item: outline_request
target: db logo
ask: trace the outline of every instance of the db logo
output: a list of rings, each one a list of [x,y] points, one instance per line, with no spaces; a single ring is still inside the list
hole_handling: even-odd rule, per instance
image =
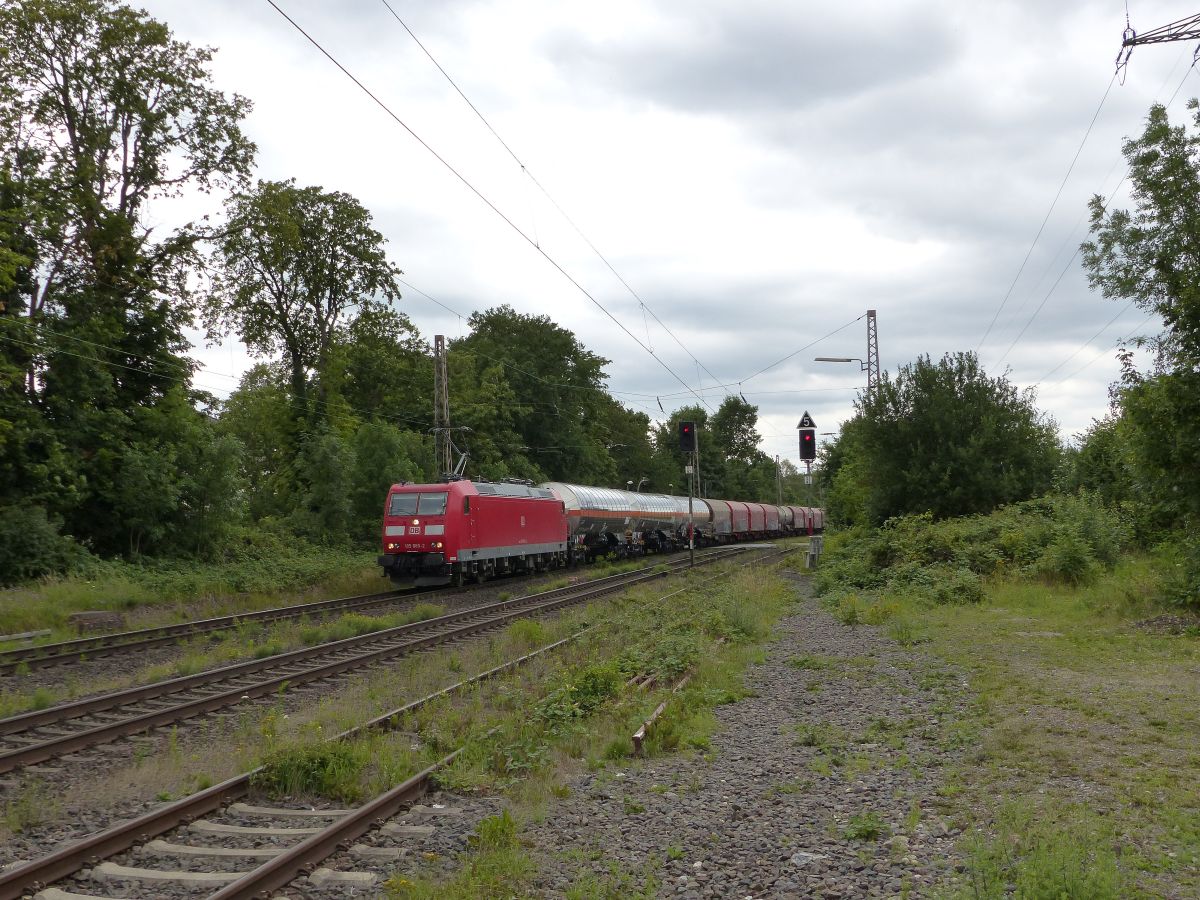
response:
[[[410,526],[408,530],[409,534],[420,534],[420,526]]]

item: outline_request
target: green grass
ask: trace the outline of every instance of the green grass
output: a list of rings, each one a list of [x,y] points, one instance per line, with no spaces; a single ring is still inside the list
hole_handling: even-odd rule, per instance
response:
[[[850,595],[828,584],[828,602],[842,621],[877,622],[898,644],[949,662],[957,676],[928,669],[920,683],[943,698],[937,705],[939,746],[956,753],[962,762],[949,771],[935,801],[941,814],[962,826],[966,872],[942,885],[943,896],[958,898],[1130,898],[1200,895],[1200,756],[1194,743],[1200,724],[1194,689],[1200,665],[1200,642],[1194,636],[1153,634],[1135,623],[1160,613],[1160,564],[1145,556],[1084,556],[1077,541],[1034,536],[1038,521],[1024,528],[1011,515],[997,519],[996,533],[987,537],[1005,547],[993,574],[982,579],[975,603],[941,602],[938,585],[917,576],[883,579]],[[985,546],[973,547],[962,535],[987,531],[986,521],[969,525],[930,526],[928,534],[912,527],[900,544],[969,559],[991,560]],[[872,571],[903,571],[905,557],[888,557],[882,570],[867,557],[882,545],[845,541],[843,552],[869,554],[830,566],[856,572],[855,580],[870,583]],[[878,721],[860,737],[871,744],[902,745],[906,723]],[[1022,567],[1005,566],[1004,556],[1027,560]],[[827,754],[814,764],[829,768],[834,757]]]
[[[15,796],[2,804],[0,816],[5,829],[11,833],[21,833],[43,823],[58,804],[53,792],[47,784],[39,779],[25,784]]]
[[[851,817],[843,830],[843,836],[848,840],[864,842],[874,841],[886,836],[890,833],[890,829],[876,813],[868,811]]]
[[[514,673],[431,705],[397,723],[398,732],[335,749],[311,746],[320,732],[296,733],[268,756],[256,787],[267,794],[295,793],[346,800],[368,795],[387,769],[393,783],[452,750],[466,747],[450,768],[438,774],[438,782],[452,790],[501,792],[513,809],[479,838],[451,877],[418,871],[392,877],[386,887],[393,898],[523,896],[533,874],[532,864],[518,841],[519,822],[539,815],[561,795],[566,774],[626,764],[632,749],[631,735],[662,699],[669,699],[667,710],[649,733],[643,749],[647,755],[707,752],[716,724],[713,707],[742,697],[741,672],[762,653],[758,644],[795,600],[790,586],[771,572],[737,570],[726,583],[707,583],[703,589],[659,600],[674,589],[654,584],[565,613],[562,620],[515,623],[486,642],[525,651],[534,637],[547,643],[585,623],[598,626],[588,636]],[[654,870],[631,873],[611,868],[608,872],[579,871],[569,897],[652,896],[658,887]],[[649,692],[630,686],[630,678],[651,673],[664,675]],[[638,815],[646,809],[642,798],[631,794],[621,799],[626,815]],[[693,675],[688,687],[672,695],[675,677],[686,669]],[[276,721],[266,736],[268,744],[284,740],[275,734]]]
[[[0,633],[14,633],[51,628],[52,635],[38,642],[60,641],[75,636],[67,621],[70,613],[87,610],[113,611],[124,615],[128,628],[147,627],[202,616],[215,616],[346,594],[375,592],[388,588],[374,564],[374,553],[302,546],[264,558],[221,563],[177,562],[147,562],[142,564],[105,562],[90,577],[78,576],[45,579],[32,584],[0,590]]]
[[[501,815],[483,819],[471,839],[472,851],[464,856],[464,865],[458,873],[446,880],[396,874],[383,885],[389,896],[401,900],[435,900],[448,897],[500,897],[517,896],[520,888],[535,871],[534,863],[519,843],[517,824],[506,809]]]

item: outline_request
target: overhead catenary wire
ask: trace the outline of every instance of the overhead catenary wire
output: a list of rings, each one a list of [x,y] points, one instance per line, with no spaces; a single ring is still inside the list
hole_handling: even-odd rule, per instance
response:
[[[1148,315],[1131,330],[1121,337],[1117,339],[1109,349],[1113,350],[1117,349],[1136,334],[1144,326],[1158,314],[1153,312]],[[1090,360],[1067,375],[1050,384],[1055,385],[1061,384],[1074,378],[1100,360],[1104,358],[1104,353],[1099,353]]]
[[[639,304],[644,314],[649,314],[679,346],[714,382],[720,381],[662,320],[591,240],[542,184],[455,81],[387,0],[380,0],[396,20],[425,54],[446,80],[519,167],[521,171],[552,205],[555,209]],[[647,326],[647,348],[650,352],[649,332]]]
[[[1077,149],[1060,183],[1056,193],[1014,277],[983,335],[975,347],[977,353],[990,334],[1021,276],[1062,194],[1097,120],[1107,100],[1117,76],[1114,72]]]
[[[757,377],[818,344],[865,318],[867,314],[866,313],[838,327],[819,338],[803,346],[759,370],[753,374],[730,384],[718,385],[718,387],[730,387],[736,385],[740,385]]]
[[[1123,307],[1091,337],[1078,347],[1075,351],[1038,379],[1034,386],[1039,385],[1077,356],[1097,339],[1132,307],[1135,302],[1131,300]]]
[[[1057,288],[1072,265],[1082,251],[1082,244],[1075,249],[1071,257],[1034,311],[1005,351],[993,366],[997,366],[1005,360],[1031,326]],[[1173,103],[1188,77],[1195,70],[1197,60],[1193,59],[1192,63],[1187,69],[1165,106],[1169,107]],[[1131,170],[1127,169],[1121,180],[1117,184],[1108,200],[1101,205],[1101,212],[1105,211],[1130,175]]]
[[[524,240],[588,300],[686,389],[711,410],[711,406],[705,398],[699,394],[663,360],[643,343],[636,335],[617,318],[553,257],[429,144],[321,44],[293,19],[273,0],[266,0],[273,8],[391,119],[399,125],[461,183]]]

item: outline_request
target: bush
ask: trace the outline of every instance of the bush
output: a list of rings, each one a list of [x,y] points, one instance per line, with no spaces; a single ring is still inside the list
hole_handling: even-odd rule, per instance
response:
[[[53,574],[62,574],[88,561],[91,555],[70,537],[61,534],[59,524],[51,520],[44,509],[34,506],[0,506],[0,584],[11,584]]]
[[[588,666],[571,674],[564,683],[554,690],[538,705],[535,714],[554,733],[573,721],[589,716],[620,690],[623,680],[619,670],[615,664]]]
[[[825,595],[857,591],[900,591],[929,604],[976,602],[983,598],[983,578],[1011,570],[1070,584],[1087,583],[1101,568],[1113,565],[1131,539],[1132,529],[1122,514],[1104,507],[1095,495],[1083,494],[1075,496],[1048,496],[1008,506],[991,514],[934,522],[928,514],[891,519],[877,530],[855,529],[828,552],[815,580],[818,593]],[[1200,550],[1196,566],[1181,565],[1181,570],[1200,572]]]
[[[1042,577],[1052,581],[1074,585],[1088,584],[1094,580],[1100,567],[1093,555],[1089,546],[1080,536],[1069,531],[1063,531],[1045,549],[1035,565],[1035,571]]]
[[[1200,612],[1200,540],[1195,536],[1190,536],[1177,543],[1162,548],[1167,564],[1165,568],[1168,574],[1163,583],[1162,590],[1163,599],[1171,605],[1196,612]]]

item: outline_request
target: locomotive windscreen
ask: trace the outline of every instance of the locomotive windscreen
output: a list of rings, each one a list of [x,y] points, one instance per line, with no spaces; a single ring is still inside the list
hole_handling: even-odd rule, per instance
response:
[[[391,495],[388,511],[388,516],[435,515],[443,515],[446,509],[447,501],[447,492],[419,493],[413,493],[395,493]]]
[[[417,512],[421,515],[444,515],[447,503],[447,493],[443,492],[437,493],[421,493]]]

